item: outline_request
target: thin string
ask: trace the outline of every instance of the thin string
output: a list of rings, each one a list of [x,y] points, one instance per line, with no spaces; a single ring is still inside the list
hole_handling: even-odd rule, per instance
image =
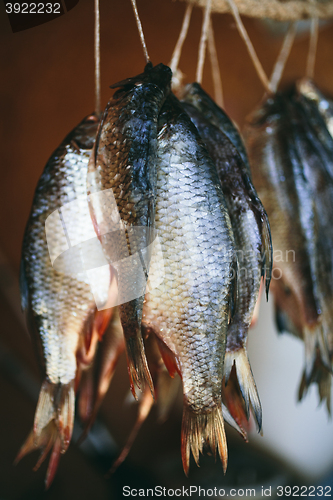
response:
[[[245,43],[250,56],[257,72],[258,76],[262,83],[266,91],[270,93],[269,81],[263,68],[257,56],[251,41],[249,37],[243,24],[239,14],[238,9],[234,1],[235,0],[228,0],[228,2],[235,20],[239,32]]]
[[[141,22],[139,16],[136,3],[136,0],[131,0],[132,5],[136,21],[139,34],[143,50],[146,63],[150,62],[150,59],[148,53],[143,31]]]
[[[297,29],[297,22],[291,22],[286,34],[280,51],[276,62],[273,69],[270,81],[270,88],[272,93],[276,93],[279,84],[288,58],[293,44]]]
[[[181,29],[172,57],[171,61],[169,65],[173,73],[176,73],[181,55],[183,44],[185,40],[187,35],[190,22],[191,15],[193,7],[193,4],[188,4],[186,8],[184,17]]]
[[[307,78],[312,79],[313,79],[317,47],[318,37],[318,18],[314,16],[311,20],[310,39],[309,50],[307,59],[306,74]]]
[[[209,52],[212,71],[212,75],[214,90],[215,101],[219,106],[223,108],[224,104],[222,84],[220,69],[217,54],[214,33],[213,27],[212,18],[210,18],[210,24],[208,38],[208,46]]]
[[[196,76],[196,80],[200,85],[202,82],[203,68],[204,64],[206,48],[207,37],[209,28],[210,16],[211,4],[211,0],[207,0],[202,27],[202,31],[200,40],[199,49],[198,62]]]
[[[100,19],[99,0],[94,0],[95,25],[94,26],[94,47],[95,69],[95,113],[98,117],[101,111],[101,87],[100,83],[101,79],[100,66]]]

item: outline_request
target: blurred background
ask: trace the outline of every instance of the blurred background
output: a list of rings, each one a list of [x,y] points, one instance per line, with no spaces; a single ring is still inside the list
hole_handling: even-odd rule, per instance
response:
[[[222,466],[211,457],[202,457],[200,470],[192,462],[189,478],[182,471],[180,451],[181,399],[180,394],[168,420],[159,424],[154,408],[143,426],[127,460],[110,479],[104,477],[135,422],[136,409],[127,396],[129,389],[125,361],[122,357],[90,438],[80,448],[74,443],[81,431],[76,427],[74,441],[61,461],[54,483],[48,492],[44,493],[45,464],[36,472],[31,471],[39,455],[31,455],[13,468],[13,461],[32,424],[41,381],[38,367],[20,310],[18,288],[18,274],[23,234],[37,181],[50,155],[63,139],[94,107],[93,0],[80,0],[77,6],[60,18],[28,30],[12,33],[4,5],[0,3],[0,94],[2,147],[0,193],[0,314],[1,320],[0,351],[0,388],[1,400],[0,423],[0,500],[21,499],[123,498],[122,489],[125,484],[135,488],[159,485],[172,488],[193,485],[209,488],[256,486],[258,492],[264,487],[288,484],[327,484],[333,465],[333,425],[323,408],[318,406],[317,390],[311,390],[305,401],[297,404],[297,391],[303,365],[303,344],[287,336],[278,338],[272,319],[272,303],[262,304],[258,323],[250,333],[249,356],[263,406],[263,438],[252,431],[248,444],[228,428],[229,462],[227,474],[223,477]],[[108,85],[143,71],[144,61],[131,6],[129,0],[101,0],[101,81],[102,107],[112,95]],[[247,114],[258,104],[264,92],[231,15],[212,15],[222,79],[226,111],[241,127]],[[186,6],[184,2],[165,0],[137,0],[149,53],[153,63],[169,63],[181,26]],[[266,73],[270,75],[282,42],[285,25],[242,18]],[[333,95],[333,25],[325,22],[320,29],[314,79],[322,90]],[[180,63],[187,84],[195,78],[202,19],[201,9],[194,8]],[[284,72],[282,87],[304,75],[308,48],[308,25],[303,23]],[[202,87],[213,96],[210,64],[207,57]]]

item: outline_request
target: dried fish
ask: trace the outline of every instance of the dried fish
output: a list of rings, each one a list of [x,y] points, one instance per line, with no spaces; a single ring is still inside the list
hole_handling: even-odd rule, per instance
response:
[[[209,122],[223,132],[228,138],[237,150],[242,160],[246,167],[249,174],[250,174],[250,167],[246,150],[243,140],[236,126],[223,109],[219,107],[203,89],[199,83],[192,83],[185,86],[181,94],[181,100],[191,104],[201,112]]]
[[[227,463],[227,449],[222,412],[221,395],[226,338],[234,276],[235,259],[233,235],[230,220],[216,170],[195,128],[179,102],[174,96],[170,95],[163,106],[159,121],[156,217],[156,230],[162,248],[164,273],[162,282],[147,292],[143,312],[143,325],[150,328],[164,345],[161,354],[170,373],[178,372],[182,378],[184,398],[181,446],[184,471],[188,474],[191,449],[197,463],[205,441],[215,455],[217,447],[225,470]]]
[[[150,261],[150,245],[154,239],[154,229],[156,186],[156,163],[157,123],[159,112],[170,89],[171,71],[167,66],[160,64],[154,67],[149,62],[146,66],[144,73],[115,84],[112,88],[120,87],[109,102],[105,110],[98,133],[89,168],[88,183],[92,208],[92,215],[97,233],[101,241],[106,257],[117,273],[118,283],[118,300],[120,319],[126,341],[126,348],[132,391],[135,396],[134,384],[139,388],[143,388],[146,380],[153,394],[153,385],[146,359],[141,333],[142,308]]]
[[[252,319],[256,303],[258,299],[261,277],[266,278],[266,293],[268,294],[271,273],[272,259],[272,251],[270,231],[267,215],[256,193],[246,167],[235,146],[223,132],[223,124],[218,128],[215,124],[222,122],[218,119],[225,114],[196,83],[194,91],[191,87],[190,99],[191,105],[187,101],[187,95],[185,91],[183,106],[197,128],[211,157],[215,163],[227,205],[234,235],[238,262],[237,290],[234,315],[230,322],[228,330],[225,364],[225,380],[227,384],[233,364],[235,367],[239,385],[245,404],[245,411],[249,419],[250,403],[254,412],[259,430],[261,429],[262,413],[260,401],[247,354],[246,344],[248,332]],[[231,121],[228,129],[231,136]]]
[[[21,285],[22,307],[25,312],[29,329],[35,344],[44,379],[37,406],[33,430],[20,451],[17,460],[38,447],[44,450],[36,468],[44,460],[49,450],[53,448],[46,479],[46,488],[51,484],[58,464],[60,454],[67,450],[73,430],[75,391],[78,380],[78,367],[89,363],[96,345],[95,338],[102,335],[110,314],[108,309],[97,311],[96,301],[91,289],[88,270],[83,263],[89,240],[98,254],[98,244],[90,219],[87,199],[86,180],[88,164],[98,125],[98,118],[93,115],[84,119],[65,139],[49,160],[38,183],[23,241],[21,268]],[[102,302],[107,305],[111,276],[107,262],[102,274],[94,270],[94,286]]]
[[[246,128],[247,144],[251,163],[253,167],[253,180],[269,216],[275,253],[275,279],[281,279],[281,283],[273,283],[272,290],[277,300],[277,314],[281,328],[289,328],[294,333],[301,336],[305,344],[305,366],[304,379],[307,387],[311,382],[317,363],[318,352],[322,363],[328,368],[330,364],[328,348],[322,325],[322,314],[318,282],[321,278],[319,268],[320,256],[318,243],[320,239],[320,226],[314,194],[315,186],[323,172],[323,168],[310,174],[311,165],[314,161],[313,154],[316,150],[307,137],[306,122],[302,124],[287,94],[277,94],[268,97],[252,115]]]

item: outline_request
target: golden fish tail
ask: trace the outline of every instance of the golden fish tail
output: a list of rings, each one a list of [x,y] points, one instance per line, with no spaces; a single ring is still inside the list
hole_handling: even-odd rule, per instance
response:
[[[136,385],[138,389],[143,390],[146,382],[154,399],[154,386],[146,358],[142,336],[141,334],[129,337],[125,335],[127,364],[130,381],[130,385],[133,396],[137,399],[135,389]]]
[[[306,382],[308,386],[310,383],[312,374],[315,367],[316,359],[319,351],[322,364],[329,370],[331,370],[331,363],[330,358],[329,351],[322,326],[320,323],[316,323],[313,327],[305,326],[303,330],[305,350],[305,372]]]
[[[311,373],[310,378],[306,375],[306,370],[304,369],[298,392],[298,397],[299,401],[303,399],[306,395],[309,387],[312,383],[316,383],[318,387],[318,391],[319,395],[320,403],[326,401],[326,405],[329,415],[331,415],[331,394],[332,374],[332,370],[327,368],[323,363],[320,351],[317,346],[315,360],[312,369]]]
[[[181,437],[181,449],[183,468],[186,475],[188,476],[190,460],[190,452],[192,451],[193,456],[197,465],[199,464],[199,453],[202,452],[204,442],[208,444],[214,456],[216,456],[216,448],[217,448],[221,459],[224,473],[226,472],[228,456],[226,437],[224,427],[224,422],[222,412],[222,406],[216,406],[208,413],[194,413],[185,402],[183,410]]]
[[[38,449],[43,450],[34,470],[37,470],[46,457],[50,450],[52,450],[47,472],[45,484],[47,490],[54,478],[58,465],[61,454],[65,453],[70,443],[73,429],[75,405],[74,380],[65,385],[59,384],[54,384],[47,381],[44,381],[41,389],[35,415],[34,426],[20,450],[14,462],[17,463],[27,454]]]

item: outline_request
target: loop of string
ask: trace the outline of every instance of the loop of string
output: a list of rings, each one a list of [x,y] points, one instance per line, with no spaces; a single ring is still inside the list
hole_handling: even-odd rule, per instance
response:
[[[247,33],[239,14],[239,12],[234,0],[228,0],[228,2],[234,18],[236,22],[237,28],[246,45],[248,51],[258,75],[258,76],[267,92],[270,93],[269,81],[263,68],[260,62],[250,39]]]
[[[193,6],[192,4],[188,4],[186,8],[184,17],[180,33],[169,65],[174,75],[177,71],[182,50],[183,45],[187,35]]]
[[[206,49],[206,45],[208,33],[210,21],[211,0],[207,0],[206,7],[205,6],[204,16],[200,41],[199,48],[198,62],[196,74],[196,80],[200,85],[202,82],[203,69]]]
[[[146,63],[150,62],[150,59],[148,53],[143,31],[142,26],[138,12],[136,2],[136,0],[131,0],[132,5],[136,21],[141,43],[143,50]]]
[[[272,93],[276,93],[279,84],[288,58],[293,44],[297,29],[297,22],[292,22],[289,26],[277,59],[273,69],[270,81],[270,89]]]
[[[210,18],[209,32],[208,37],[208,47],[212,72],[212,76],[214,88],[214,93],[215,101],[219,106],[223,108],[224,104],[222,84],[220,69],[217,54],[213,27],[212,18]]]
[[[95,16],[94,31],[94,48],[95,70],[95,115],[99,116],[101,109],[101,89],[100,82],[101,78],[100,69],[100,19],[99,0],[94,0],[94,12]]]
[[[314,16],[311,20],[310,37],[309,50],[307,59],[306,72],[306,77],[313,80],[316,55],[317,46],[318,38],[318,18]]]

